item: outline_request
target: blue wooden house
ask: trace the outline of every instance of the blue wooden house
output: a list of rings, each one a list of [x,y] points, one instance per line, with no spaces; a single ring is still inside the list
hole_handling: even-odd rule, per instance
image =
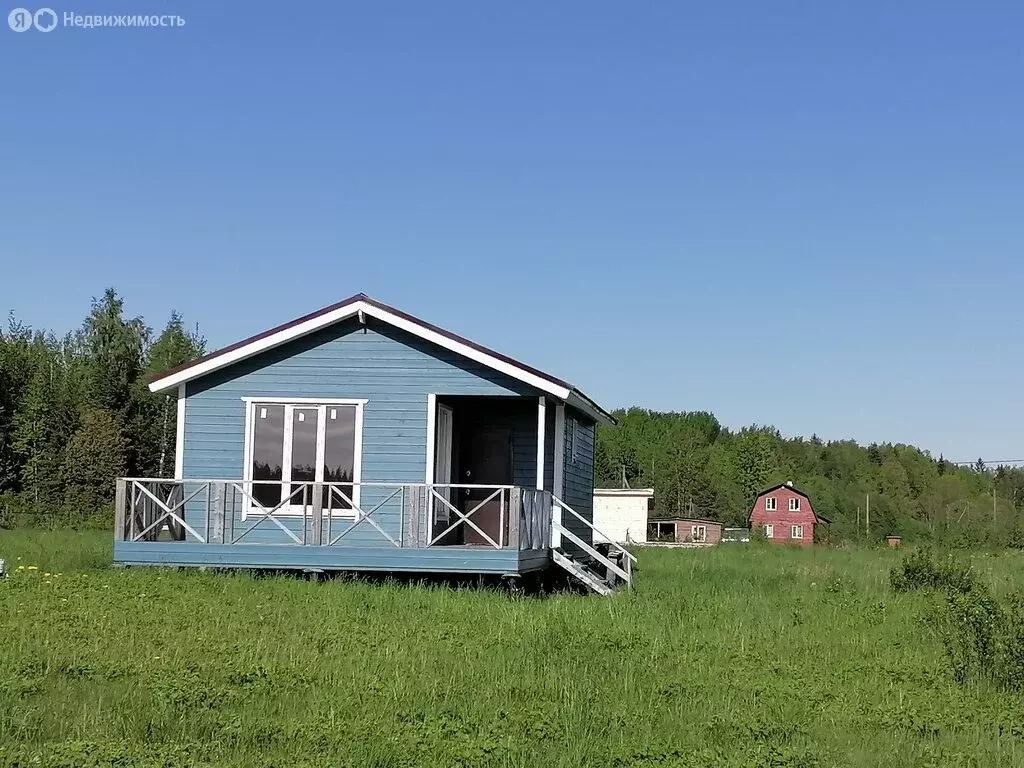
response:
[[[564,568],[593,590],[604,593],[631,580],[632,555],[616,544],[595,545],[593,501],[595,425],[615,423],[609,414],[578,389],[557,378],[360,294],[156,376],[149,388],[178,398],[175,478],[125,478],[118,480],[114,558],[120,564],[498,575],[515,577],[549,568]]]

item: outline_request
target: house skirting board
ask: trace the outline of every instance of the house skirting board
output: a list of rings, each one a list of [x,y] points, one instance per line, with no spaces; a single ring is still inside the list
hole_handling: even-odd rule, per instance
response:
[[[550,550],[501,550],[488,547],[440,546],[425,548],[310,546],[279,544],[207,544],[183,542],[115,542],[113,556],[114,564],[177,567],[197,567],[398,572],[495,574],[521,574],[546,568],[551,561]]]

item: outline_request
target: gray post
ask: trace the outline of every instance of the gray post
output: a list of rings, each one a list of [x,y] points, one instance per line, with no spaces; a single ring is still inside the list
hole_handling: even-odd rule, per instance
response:
[[[508,490],[508,509],[507,513],[508,527],[508,535],[506,547],[512,549],[523,549],[522,544],[528,543],[530,526],[526,524],[526,535],[524,538],[521,523],[525,511],[528,521],[529,517],[527,498],[524,494],[524,489],[517,486]]]
[[[125,541],[126,521],[127,484],[124,478],[116,478],[115,503],[115,520],[114,541]]]
[[[226,490],[224,482],[212,482],[208,492],[211,498],[209,503],[210,517],[210,534],[207,540],[211,543],[225,543],[225,510]]]
[[[311,532],[311,544],[318,546],[322,545],[323,541],[322,536],[322,519],[323,485],[320,483],[314,483],[312,487],[313,489]]]
[[[406,508],[405,512],[406,532],[403,543],[407,546],[418,548],[423,548],[427,546],[431,533],[431,525],[427,516],[430,506],[428,502],[430,490],[428,486],[418,485],[408,486],[406,496]]]
[[[417,501],[418,486],[408,486],[404,489],[403,496],[403,520],[404,526],[402,542],[404,546],[414,547],[418,547],[418,534],[419,526],[417,512]]]

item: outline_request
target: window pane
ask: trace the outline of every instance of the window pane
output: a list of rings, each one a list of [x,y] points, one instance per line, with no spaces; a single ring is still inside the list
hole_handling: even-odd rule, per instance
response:
[[[324,504],[325,508],[340,509],[351,509],[351,504],[340,495],[352,500],[353,489],[355,438],[355,407],[329,406],[326,409],[323,481],[327,483],[340,483],[333,492],[325,488]]]
[[[254,500],[264,507],[271,508],[280,503],[282,489],[280,483],[282,479],[284,419],[284,405],[264,405],[256,404],[253,435],[252,466],[252,480],[257,481],[277,481],[272,483],[253,483],[252,494]]]
[[[296,493],[300,485],[297,481],[315,482],[317,453],[318,411],[314,408],[297,408],[293,408],[292,423],[291,477],[293,482],[290,489],[290,493],[295,493],[291,498],[289,503],[295,505],[307,504],[311,503],[310,490],[307,486],[302,493]]]

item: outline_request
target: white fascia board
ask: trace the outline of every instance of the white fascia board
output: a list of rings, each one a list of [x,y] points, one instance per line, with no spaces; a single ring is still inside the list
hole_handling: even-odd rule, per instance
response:
[[[152,381],[149,385],[150,392],[159,392],[174,388],[179,384],[205,375],[264,351],[271,349],[287,342],[354,315],[359,311],[361,302],[357,302],[311,319],[250,343],[226,353],[214,357],[204,362],[163,378]]]
[[[149,389],[153,392],[161,392],[175,387],[179,384],[202,376],[305,335],[362,312],[381,321],[484,365],[564,401],[569,397],[571,390],[553,383],[526,370],[415,323],[359,300],[350,305],[290,327],[189,368],[149,383]],[[581,406],[576,406],[587,413],[591,411]]]
[[[363,310],[367,314],[393,326],[475,361],[565,401],[572,390],[557,385],[520,367],[496,358],[486,353],[410,321],[370,305],[364,305]]]

